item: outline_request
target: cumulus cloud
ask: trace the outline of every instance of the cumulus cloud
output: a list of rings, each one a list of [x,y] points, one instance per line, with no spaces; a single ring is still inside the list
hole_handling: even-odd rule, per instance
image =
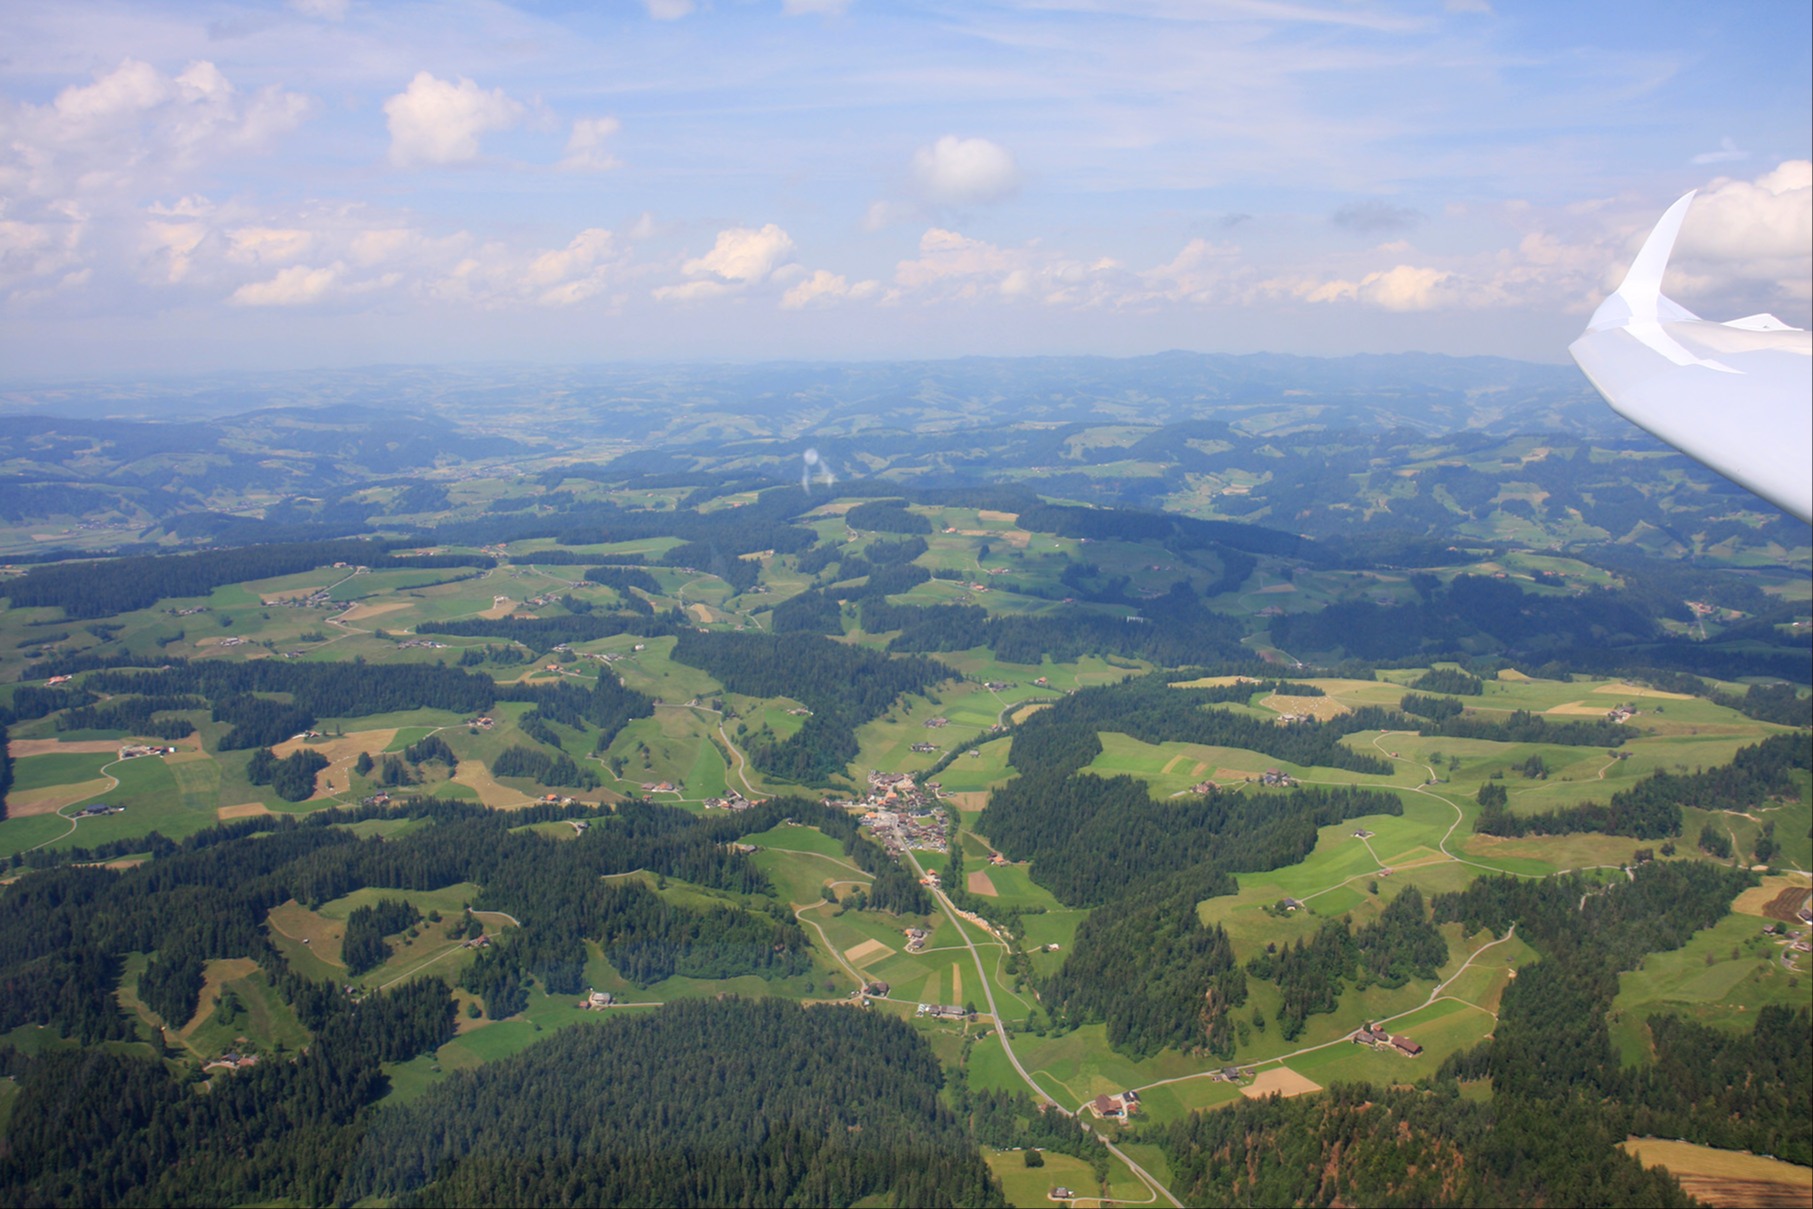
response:
[[[405,91],[389,98],[383,106],[391,136],[390,160],[397,166],[459,163],[477,158],[481,135],[512,128],[525,117],[525,108],[498,88],[487,92],[465,77],[451,83],[424,71],[418,73]]]
[[[1015,159],[1005,147],[985,138],[960,138],[954,135],[947,135],[915,152],[912,163],[913,178],[922,195],[934,204],[955,205],[989,203],[1008,197],[1018,189],[1021,178]]]
[[[621,122],[613,116],[594,118],[582,118],[575,121],[560,166],[563,170],[580,171],[603,171],[620,167],[622,162],[606,150],[606,141],[621,130]]]
[[[711,275],[726,281],[750,284],[762,281],[793,255],[794,245],[791,236],[771,222],[758,229],[739,227],[720,231],[711,252],[683,264],[683,272],[690,276]]]
[[[182,229],[192,214],[146,213],[145,200],[187,183],[197,169],[267,147],[303,121],[312,107],[308,97],[273,86],[242,94],[213,63],[198,59],[173,76],[149,63],[129,58],[85,83],[68,86],[44,105],[0,100],[0,207],[9,225],[0,254],[0,284],[16,298],[79,286],[93,279],[96,266],[114,274],[136,270],[149,279],[167,283],[187,279],[205,232]]]
[[[1689,162],[1695,165],[1708,165],[1741,161],[1748,158],[1749,153],[1738,148],[1731,137],[1726,136],[1721,139],[1720,149],[1695,155]]]
[[[1450,272],[1427,267],[1397,265],[1391,269],[1368,274],[1356,281],[1337,279],[1318,283],[1300,282],[1288,291],[1312,303],[1355,301],[1394,311],[1421,311],[1433,309],[1447,300],[1440,289],[1455,276]]]
[[[879,281],[865,280],[851,285],[844,276],[820,269],[789,288],[780,301],[784,309],[802,309],[814,303],[826,303],[839,300],[860,300],[877,296],[882,291]]]
[[[1684,222],[1673,267],[1693,279],[1693,293],[1723,293],[1744,282],[1768,282],[1784,297],[1805,301],[1813,289],[1813,161],[1787,161],[1750,181],[1724,178],[1712,182],[1698,195]]]
[[[1036,245],[1006,248],[941,228],[931,228],[921,236],[918,258],[902,261],[896,266],[895,283],[900,291],[927,300],[942,298],[970,301],[990,299],[1035,300],[1051,305],[1097,306],[1119,301],[1136,282],[1113,259],[1084,260],[1055,253]]]
[[[328,293],[342,269],[338,264],[320,268],[299,265],[284,269],[269,280],[245,284],[234,291],[229,300],[234,305],[256,307],[301,305],[320,300]]]
[[[1425,215],[1412,208],[1396,206],[1376,199],[1343,205],[1331,215],[1330,220],[1334,225],[1361,235],[1372,236],[1408,230],[1423,222]]]

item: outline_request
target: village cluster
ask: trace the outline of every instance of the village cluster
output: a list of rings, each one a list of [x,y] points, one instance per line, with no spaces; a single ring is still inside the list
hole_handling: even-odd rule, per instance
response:
[[[919,786],[911,774],[871,772],[868,778],[869,792],[853,807],[863,811],[862,823],[889,853],[897,856],[909,849],[942,851],[949,845],[946,817],[938,802],[940,787],[935,781]]]

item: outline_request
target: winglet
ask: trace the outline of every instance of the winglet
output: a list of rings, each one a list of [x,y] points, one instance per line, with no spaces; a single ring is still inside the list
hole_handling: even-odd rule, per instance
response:
[[[1625,326],[1633,322],[1655,322],[1663,318],[1671,320],[1693,316],[1661,294],[1661,282],[1685,216],[1696,194],[1696,189],[1684,195],[1667,210],[1645,241],[1619,289],[1599,306],[1588,325],[1588,331]]]

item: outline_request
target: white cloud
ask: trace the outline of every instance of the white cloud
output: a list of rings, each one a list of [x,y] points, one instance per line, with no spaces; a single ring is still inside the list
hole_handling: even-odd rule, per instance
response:
[[[416,75],[406,90],[391,97],[384,103],[391,139],[390,159],[394,165],[447,164],[473,160],[478,154],[481,135],[514,127],[525,117],[525,108],[498,89],[483,92],[472,80],[462,77],[456,82],[444,81],[423,70]]]
[[[1189,241],[1173,260],[1140,274],[1146,289],[1152,296],[1177,301],[1207,302],[1227,300],[1229,283],[1238,267],[1239,247],[1232,245],[1215,245],[1200,237]]]
[[[1494,11],[1488,0],[1445,0],[1445,7],[1448,12],[1490,15]]]
[[[1726,136],[1721,139],[1720,150],[1695,155],[1689,162],[1695,165],[1707,165],[1741,161],[1748,158],[1749,153],[1738,148],[1731,137]]]
[[[242,306],[295,306],[317,301],[325,296],[339,275],[340,265],[318,268],[299,265],[284,269],[270,280],[242,285],[228,299],[232,304]]]
[[[559,166],[564,170],[598,171],[614,169],[621,166],[621,161],[606,151],[605,142],[622,128],[620,121],[614,117],[607,116],[596,118],[583,118],[575,120],[566,148],[566,153]]]
[[[881,291],[880,282],[872,280],[859,281],[852,287],[844,276],[820,269],[791,287],[782,297],[781,306],[786,309],[800,309],[819,301],[860,300],[877,296]]]
[[[1721,294],[1745,282],[1769,282],[1783,297],[1805,301],[1813,288],[1813,161],[1787,161],[1751,181],[1717,179],[1699,193],[1684,222],[1672,270],[1693,279],[1694,293]]]
[[[785,15],[791,16],[814,15],[837,16],[844,14],[849,6],[851,0],[783,0],[782,10]]]
[[[306,230],[292,228],[284,229],[265,227],[244,227],[228,232],[228,260],[251,265],[266,265],[279,264],[294,260],[306,253],[314,241],[314,235]]]
[[[759,229],[733,228],[719,232],[712,250],[703,256],[686,262],[682,270],[687,276],[701,277],[709,274],[725,281],[746,284],[759,283],[793,255],[794,245],[789,235],[777,225],[770,223]]]
[[[693,0],[644,0],[644,5],[650,17],[656,20],[671,21],[683,18],[695,11],[696,6]]]
[[[984,203],[1001,200],[1016,191],[1022,177],[1012,154],[999,144],[984,138],[960,138],[954,135],[946,135],[915,153],[912,163],[913,176],[922,194],[933,203],[953,205]]]

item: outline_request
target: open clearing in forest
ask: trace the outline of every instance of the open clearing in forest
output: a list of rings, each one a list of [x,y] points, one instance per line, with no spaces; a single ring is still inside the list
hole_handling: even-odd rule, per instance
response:
[[[204,984],[200,991],[194,1016],[178,1030],[182,1038],[187,1039],[214,1013],[223,986],[232,981],[248,977],[260,968],[251,958],[210,959],[204,966]]]
[[[1646,1167],[1665,1167],[1675,1175],[1689,1194],[1712,1206],[1805,1207],[1813,1196],[1813,1169],[1745,1152],[1722,1150],[1685,1142],[1651,1138],[1630,1137],[1620,1147],[1639,1158]]]
[[[1321,1085],[1286,1067],[1276,1067],[1259,1073],[1251,1084],[1241,1088],[1241,1094],[1250,1099],[1260,1099],[1273,1094],[1288,1098],[1321,1090]]]

